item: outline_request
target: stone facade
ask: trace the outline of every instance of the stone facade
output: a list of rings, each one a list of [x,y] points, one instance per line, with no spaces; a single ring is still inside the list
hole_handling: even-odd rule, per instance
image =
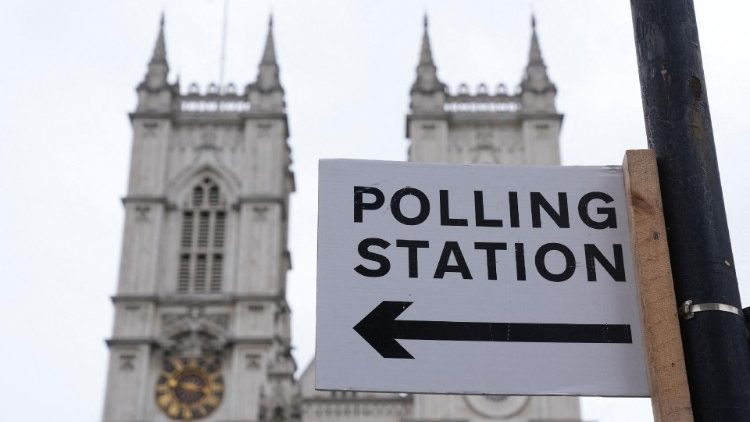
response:
[[[484,83],[472,95],[464,84],[454,94],[439,80],[433,59],[426,19],[416,76],[410,92],[411,102],[406,124],[406,135],[410,139],[409,160],[417,162],[472,163],[515,165],[560,165],[559,136],[563,117],[555,108],[556,87],[549,79],[538,42],[535,22],[532,17],[532,33],[528,64],[518,89],[511,93],[501,83],[492,94]],[[339,421],[398,422],[469,422],[492,421],[524,422],[580,421],[579,401],[577,397],[466,396],[337,392],[319,392],[314,390],[314,362],[305,371],[300,379],[303,401],[303,422]]]
[[[467,85],[463,84],[453,94],[438,78],[426,26],[422,44],[416,78],[411,90],[411,111],[407,118],[407,136],[411,141],[408,160],[420,162],[473,163],[516,165],[560,165],[559,138],[563,116],[557,112],[555,105],[556,88],[547,75],[536,32],[533,22],[529,59],[522,81],[515,91],[511,92],[502,83],[491,93],[486,84],[480,84],[474,94],[470,93]]]
[[[115,319],[112,337],[108,341],[110,356],[103,421],[111,422],[191,420],[247,422],[264,421],[324,421],[381,422],[578,421],[578,398],[557,397],[455,396],[315,391],[314,363],[295,381],[296,365],[290,353],[290,311],[286,301],[286,274],[292,263],[287,248],[289,194],[294,190],[284,96],[275,55],[271,21],[256,80],[240,92],[232,85],[221,87],[210,84],[203,93],[195,84],[183,92],[178,83],[169,83],[163,21],[145,77],[137,88],[138,104],[131,116],[133,140],[128,194],[123,199],[125,218],[121,263],[117,293],[113,298]],[[548,78],[534,27],[528,65],[519,89],[510,94],[502,84],[492,93],[482,84],[473,95],[465,85],[452,94],[438,78],[426,25],[406,124],[410,161],[462,163],[525,164],[559,164],[559,133],[563,116],[555,110],[556,88]]]
[[[294,376],[296,366],[292,357],[288,307],[285,294],[286,274],[291,265],[287,244],[288,197],[294,189],[283,88],[280,83],[270,23],[257,80],[238,93],[235,87],[210,85],[204,93],[193,84],[184,94],[178,83],[170,84],[162,24],[144,81],[137,87],[138,105],[130,117],[133,129],[131,164],[127,196],[123,199],[125,218],[121,264],[117,292],[113,299],[115,314],[113,334],[109,340],[110,358],[103,421],[162,421],[200,418],[207,421],[297,420],[300,398]]]

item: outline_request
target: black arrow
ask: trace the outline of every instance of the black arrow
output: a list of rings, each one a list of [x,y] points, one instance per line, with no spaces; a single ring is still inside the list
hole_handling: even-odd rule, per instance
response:
[[[565,343],[632,343],[630,325],[612,324],[589,324],[472,322],[428,321],[395,320],[412,302],[383,301],[371,312],[353,327],[357,333],[385,358],[413,359],[412,355],[398,343],[395,339],[410,340],[476,341],[495,342],[542,342]]]

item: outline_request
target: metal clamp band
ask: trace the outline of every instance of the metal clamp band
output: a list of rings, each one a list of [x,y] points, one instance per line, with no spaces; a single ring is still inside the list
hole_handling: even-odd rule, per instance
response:
[[[742,310],[734,306],[721,303],[711,303],[693,304],[693,300],[686,300],[679,308],[679,314],[682,319],[688,320],[694,317],[694,313],[698,312],[713,311],[719,311],[726,312],[738,315],[744,319],[744,314]]]

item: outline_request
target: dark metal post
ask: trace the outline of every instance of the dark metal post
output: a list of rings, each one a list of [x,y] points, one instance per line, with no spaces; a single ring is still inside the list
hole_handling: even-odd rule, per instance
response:
[[[644,112],[649,147],[656,151],[658,161],[669,247],[677,300],[679,304],[691,299],[694,304],[709,303],[723,303],[741,309],[714,143],[693,0],[631,0],[631,4]],[[727,311],[696,312],[692,319],[680,321],[693,409],[696,421],[750,421],[750,352],[743,318]]]

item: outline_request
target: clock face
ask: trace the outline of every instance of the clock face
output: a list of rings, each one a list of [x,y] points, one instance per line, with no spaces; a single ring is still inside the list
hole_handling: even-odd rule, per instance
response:
[[[172,419],[181,420],[191,420],[203,418],[215,410],[221,402],[224,389],[223,379],[220,373],[220,366],[215,359],[191,358],[172,358],[164,360],[163,371],[157,380],[156,391],[156,402],[160,409]]]
[[[488,395],[486,396],[464,396],[471,409],[477,413],[485,417],[504,419],[512,417],[522,411],[528,402],[529,397],[518,396]]]

